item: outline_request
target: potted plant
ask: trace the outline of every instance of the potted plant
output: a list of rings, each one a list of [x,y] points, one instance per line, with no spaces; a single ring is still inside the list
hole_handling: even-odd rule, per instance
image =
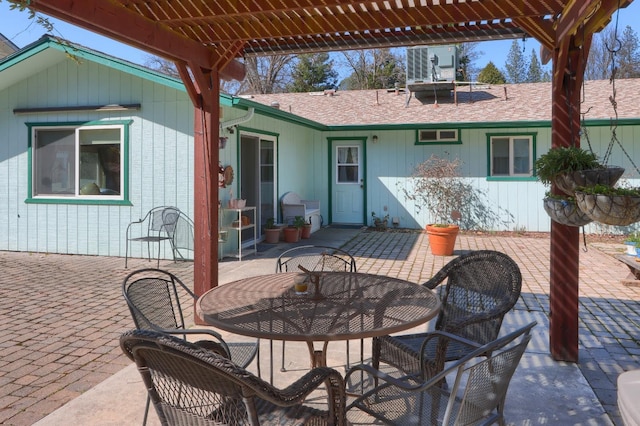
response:
[[[310,238],[311,235],[312,225],[310,221],[308,222],[304,222],[303,226],[302,227],[302,232],[301,237],[302,239],[306,239]]]
[[[293,225],[289,225],[283,229],[284,239],[285,242],[289,243],[293,243],[298,242],[299,238],[299,233],[298,228],[294,227]]]
[[[586,225],[593,220],[578,208],[574,197],[565,195],[552,194],[551,192],[547,192],[543,201],[543,205],[545,210],[552,220],[564,225],[577,227]]]
[[[613,186],[624,173],[624,169],[619,167],[606,167],[601,164],[595,154],[578,147],[571,146],[569,147],[560,147],[551,149],[537,159],[534,166],[537,177],[543,184],[548,185],[555,184],[558,189],[568,195],[573,196],[576,188],[580,186],[584,187],[593,186],[599,184]]]
[[[386,230],[388,225],[389,215],[387,214],[383,217],[382,218],[378,217],[374,211],[372,211],[371,216],[372,214],[372,219],[374,228],[379,231],[384,231]]]
[[[626,254],[628,255],[637,256],[637,248],[640,247],[640,232],[637,231],[632,233],[625,239],[624,243],[626,247]]]
[[[295,216],[294,218],[293,225],[298,231],[298,239],[299,241],[302,237],[303,230],[305,223],[305,221],[303,216]]]
[[[266,222],[265,231],[265,242],[271,244],[276,244],[279,242],[280,234],[280,228],[275,225],[275,218],[268,218]]]
[[[613,187],[605,185],[596,185],[591,187],[580,187],[576,189],[575,196],[578,207],[588,216],[594,220],[608,225],[623,226],[640,221],[640,188],[631,188]]]
[[[426,225],[426,231],[429,236],[431,250],[434,255],[452,255],[460,223],[467,227],[477,227],[490,226],[500,218],[495,209],[491,209],[484,205],[480,197],[481,192],[466,179],[461,176],[459,171],[460,163],[459,159],[451,160],[432,155],[429,159],[418,165],[410,176],[412,185],[401,189],[407,199],[413,200],[418,211],[423,208],[427,209],[433,222]]]

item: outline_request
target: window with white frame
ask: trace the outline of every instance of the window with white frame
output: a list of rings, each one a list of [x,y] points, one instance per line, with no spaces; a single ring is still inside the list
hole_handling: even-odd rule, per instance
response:
[[[527,177],[532,176],[533,171],[534,143],[534,135],[492,135],[489,142],[490,150],[490,176],[501,177]]]
[[[417,129],[417,138],[416,145],[427,144],[450,143],[460,143],[459,133],[458,129]]]
[[[97,124],[93,125],[31,125],[31,197],[36,198],[90,199],[114,199],[119,200],[123,199],[124,166],[124,151],[126,132],[126,124]]]

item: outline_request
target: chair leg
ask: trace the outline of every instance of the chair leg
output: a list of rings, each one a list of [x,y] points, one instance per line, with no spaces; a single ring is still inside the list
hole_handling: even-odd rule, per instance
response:
[[[145,426],[147,422],[150,405],[150,397],[147,393],[146,405],[145,406],[145,411],[142,425]]]
[[[283,341],[282,344],[282,356],[281,367],[280,371],[282,372],[286,372],[285,363],[285,341]]]

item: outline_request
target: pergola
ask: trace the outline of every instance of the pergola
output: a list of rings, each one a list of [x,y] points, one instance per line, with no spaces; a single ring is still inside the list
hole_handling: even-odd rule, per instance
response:
[[[196,110],[194,125],[194,219],[196,230],[194,270],[194,290],[199,295],[218,284],[217,250],[218,196],[217,182],[219,121],[219,78],[243,80],[245,66],[238,59],[254,55],[287,54],[327,51],[470,42],[531,36],[542,44],[543,60],[553,60],[552,95],[552,147],[579,145],[580,89],[593,34],[601,30],[619,7],[626,7],[632,0],[301,0],[11,0],[30,8],[133,46],[175,62]],[[551,355],[557,360],[576,362],[578,358],[578,296],[579,228],[551,223],[550,337]]]

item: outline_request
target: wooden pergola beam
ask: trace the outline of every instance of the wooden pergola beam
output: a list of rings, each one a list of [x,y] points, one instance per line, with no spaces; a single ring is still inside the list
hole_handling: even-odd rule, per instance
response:
[[[180,35],[172,30],[164,24],[159,22],[153,22],[110,0],[84,0],[80,1],[70,0],[31,0],[30,6],[43,13],[58,17],[72,24],[94,32],[173,61],[193,62],[203,69],[212,69],[217,61],[211,50],[202,44]],[[220,70],[221,78],[228,79],[243,80],[245,75],[244,65],[236,62],[227,61],[226,68]]]

